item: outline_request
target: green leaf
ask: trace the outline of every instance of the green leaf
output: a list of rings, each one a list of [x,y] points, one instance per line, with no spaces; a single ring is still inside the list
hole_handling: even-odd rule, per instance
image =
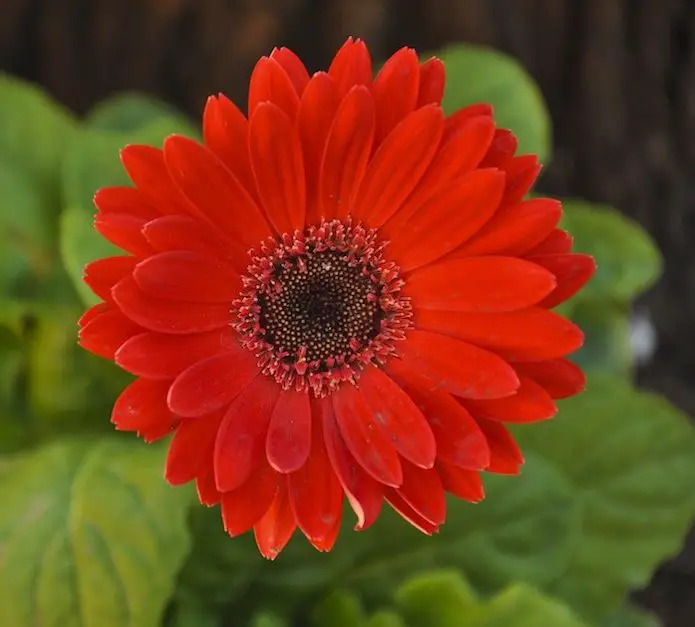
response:
[[[351,593],[342,591],[332,593],[317,606],[313,612],[311,624],[315,627],[361,627],[365,621],[364,615],[361,604],[357,596]]]
[[[139,130],[153,122],[157,122],[167,118],[173,126],[181,129],[192,128],[189,120],[172,106],[146,95],[133,92],[123,92],[101,102],[91,111],[86,120],[87,124],[96,129],[127,132]]]
[[[396,612],[385,610],[381,610],[370,617],[365,624],[365,627],[407,627],[406,623],[401,618]]]
[[[589,299],[601,301],[610,300],[629,302],[652,285],[662,272],[662,261],[658,249],[648,234],[635,222],[608,206],[592,204],[576,200],[567,200],[564,204],[564,215],[562,226],[570,232],[574,239],[574,251],[592,254],[596,258],[597,268],[595,276],[579,294],[577,300]]]
[[[109,440],[71,440],[56,442],[16,458],[7,472],[0,474],[0,545],[3,549],[0,564],[0,624],[16,627],[153,627],[159,624],[166,604],[172,593],[176,574],[188,550],[189,540],[186,525],[186,511],[191,498],[188,491],[169,487],[162,478],[163,457],[161,448],[144,446],[114,438]]]
[[[627,377],[632,373],[633,357],[630,342],[630,328],[628,316],[621,306],[611,302],[601,302],[584,300],[577,303],[573,309],[571,318],[582,330],[585,335],[584,346],[570,358],[587,372],[613,374]]]
[[[551,123],[548,111],[540,90],[532,78],[518,61],[498,51],[470,45],[453,45],[436,53],[446,65],[447,82],[443,103],[445,113],[450,114],[467,105],[486,102],[493,106],[496,124],[500,127],[510,129],[519,139],[518,154],[534,153],[543,163],[549,159],[551,150]]]
[[[624,603],[619,610],[613,613],[604,620],[600,622],[600,627],[660,627],[660,622],[654,615],[650,614],[628,604]]]
[[[250,627],[289,627],[288,623],[285,619],[281,618],[274,614],[265,612],[255,615],[252,620]]]
[[[695,511],[695,431],[687,418],[658,395],[637,391],[621,378],[602,375],[589,378],[586,394],[563,401],[558,419],[516,430],[523,450],[541,456],[574,486],[574,502],[581,512],[580,536],[575,541],[571,559],[562,575],[555,573],[545,589],[591,619],[599,619],[618,607],[628,590],[645,585],[659,562],[678,551]]]

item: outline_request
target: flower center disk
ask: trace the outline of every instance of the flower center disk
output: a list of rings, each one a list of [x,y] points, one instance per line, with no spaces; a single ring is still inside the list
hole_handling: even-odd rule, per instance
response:
[[[325,396],[345,381],[355,382],[366,364],[380,365],[395,354],[394,342],[405,337],[404,332],[411,325],[412,311],[408,299],[398,295],[403,284],[398,267],[383,257],[384,244],[377,241],[376,231],[333,220],[293,236],[285,235],[278,240],[268,240],[261,245],[259,254],[254,254],[244,281],[245,291],[235,305],[237,312],[236,328],[241,335],[243,345],[257,356],[263,372],[275,378],[284,389],[311,390],[318,396]]]

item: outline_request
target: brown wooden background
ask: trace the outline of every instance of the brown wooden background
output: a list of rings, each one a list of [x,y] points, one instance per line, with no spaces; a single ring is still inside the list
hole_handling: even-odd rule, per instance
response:
[[[207,95],[222,90],[237,100],[244,99],[248,75],[257,58],[279,44],[291,47],[314,69],[325,68],[338,45],[350,34],[365,38],[377,59],[406,44],[425,51],[455,41],[489,44],[517,56],[536,78],[549,104],[555,127],[554,161],[543,177],[542,188],[551,193],[575,195],[612,204],[641,222],[656,238],[666,258],[666,275],[644,302],[652,313],[661,341],[655,360],[639,373],[642,384],[660,390],[695,416],[695,264],[695,0],[57,0],[0,0],[0,69],[41,82],[54,96],[80,113],[114,90],[136,89],[156,94],[197,116]],[[695,542],[677,559],[660,570],[650,588],[638,596],[674,627],[695,626]]]

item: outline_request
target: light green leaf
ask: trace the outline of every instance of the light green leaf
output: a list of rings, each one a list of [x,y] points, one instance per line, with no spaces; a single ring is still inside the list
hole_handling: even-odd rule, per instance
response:
[[[365,624],[365,627],[408,627],[406,624],[396,612],[387,610],[381,610],[370,617]]]
[[[450,114],[462,107],[477,103],[488,103],[493,106],[496,124],[500,127],[511,129],[519,138],[518,154],[535,153],[543,163],[549,159],[551,150],[551,123],[546,104],[538,87],[532,78],[519,62],[499,51],[470,45],[452,45],[436,53],[446,65],[447,82],[443,103],[445,113]]]
[[[252,619],[250,627],[289,627],[289,623],[275,614],[263,612],[256,615]]]
[[[621,306],[613,302],[589,301],[585,300],[577,303],[573,309],[571,318],[582,330],[585,335],[584,344],[580,350],[571,356],[572,361],[581,366],[583,370],[593,373],[603,373],[627,376],[632,372],[633,358],[630,342],[630,329],[628,316]]]
[[[623,302],[629,302],[652,285],[662,272],[662,260],[658,249],[646,231],[635,222],[608,206],[592,204],[576,200],[566,200],[564,204],[565,210],[562,226],[570,232],[574,239],[574,251],[592,254],[597,262],[597,271],[592,279],[576,298],[580,300],[589,299],[602,301],[611,299]]]
[[[624,603],[619,610],[613,613],[600,623],[599,627],[660,627],[660,622],[655,616],[628,604]]]
[[[182,129],[192,128],[190,121],[172,106],[147,95],[133,92],[122,92],[101,102],[91,111],[86,120],[87,124],[96,129],[127,132],[136,131],[153,122],[157,122],[168,119],[173,127]],[[185,132],[184,129],[177,132]]]
[[[156,627],[160,622],[166,604],[172,593],[176,574],[188,550],[189,540],[186,528],[186,513],[190,499],[189,491],[169,487],[162,478],[163,457],[161,448],[144,446],[114,438],[110,440],[76,440],[60,441],[18,457],[5,473],[0,474],[0,545],[2,552],[0,563],[0,625],[21,627]]]
[[[581,532],[566,570],[544,586],[548,591],[591,619],[601,618],[618,606],[629,589],[644,586],[659,562],[678,551],[695,511],[695,431],[687,418],[659,396],[635,390],[621,378],[604,375],[590,377],[586,393],[563,402],[556,420],[516,430],[523,450],[540,455],[575,487],[574,502],[581,512]]]

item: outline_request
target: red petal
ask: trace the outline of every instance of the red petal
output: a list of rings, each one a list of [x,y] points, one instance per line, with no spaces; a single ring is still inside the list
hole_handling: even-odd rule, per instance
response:
[[[437,527],[444,523],[446,515],[446,503],[443,488],[439,476],[434,468],[427,469],[419,468],[404,460],[403,465],[403,485],[396,491],[411,508],[426,520]]]
[[[516,137],[510,130],[504,129],[497,129],[487,153],[481,164],[481,167],[502,167],[508,164],[516,151],[518,145],[518,141]]]
[[[370,86],[372,82],[372,68],[369,53],[364,42],[358,39],[354,41],[350,36],[337,53],[329,68],[329,75],[335,80],[340,98],[345,96],[353,86],[358,85]]]
[[[406,223],[392,237],[392,241],[388,249],[390,257],[405,271],[420,267],[436,260],[454,249],[473,235],[488,221],[497,208],[504,188],[504,175],[498,170],[489,169],[474,171],[450,184],[433,197]]]
[[[214,471],[211,462],[210,467],[204,474],[200,474],[195,478],[198,498],[201,504],[209,507],[220,503],[222,494],[217,489],[215,484]]]
[[[361,221],[371,228],[378,228],[388,220],[400,207],[418,183],[431,162],[437,150],[443,129],[443,113],[438,105],[428,105],[411,114],[398,125],[379,147],[369,165],[355,198],[353,213],[356,220]]]
[[[329,460],[324,441],[321,409],[318,401],[314,401],[312,409],[312,420],[311,451],[305,464],[298,470],[288,476],[288,490],[295,518],[299,527],[313,545],[320,550],[327,551],[331,549],[337,535],[334,530],[339,527],[342,513],[343,490]]]
[[[191,208],[187,200],[171,179],[164,160],[163,151],[152,147],[140,145],[127,145],[121,152],[121,160],[130,178],[148,200],[163,214],[185,214],[190,212]]]
[[[479,473],[475,471],[466,470],[441,460],[437,465],[437,470],[439,474],[443,489],[457,497],[470,502],[475,503],[482,501],[485,496],[483,484]]]
[[[295,118],[299,104],[298,94],[288,74],[276,60],[263,56],[257,63],[250,77],[248,108],[250,118],[259,105],[265,102],[271,102],[291,118]]]
[[[121,256],[101,259],[89,263],[85,266],[83,279],[95,294],[105,301],[112,301],[111,290],[115,284],[132,272],[138,259],[130,256]]]
[[[142,291],[133,278],[129,277],[119,282],[112,290],[114,300],[126,316],[144,328],[152,331],[175,334],[181,334],[202,332],[220,328],[230,325],[229,303],[186,303],[154,298]]]
[[[463,342],[438,334],[418,330],[408,331],[406,341],[399,344],[399,351],[405,366],[421,375],[429,390],[441,389],[464,398],[500,398],[512,394],[519,386],[517,375],[508,363],[492,353]]]
[[[111,421],[118,430],[140,432],[159,426],[173,428],[176,420],[166,405],[166,396],[171,382],[163,381],[153,381],[145,379],[138,379],[126,387],[115,402],[111,417]]]
[[[259,550],[264,557],[271,560],[275,559],[289,541],[296,528],[296,524],[286,489],[282,485],[266,515],[254,526],[254,535]]]
[[[507,359],[526,361],[534,361],[559,357],[576,351],[583,344],[583,334],[577,326],[557,314],[538,307],[511,312],[493,313],[469,312],[455,312],[431,310],[416,310],[415,317],[417,327],[455,337],[475,345],[492,350]]]
[[[550,234],[562,216],[562,204],[556,200],[541,198],[536,198],[511,206],[503,206],[481,230],[476,236],[456,251],[456,256],[475,256],[493,254],[516,256],[522,255],[537,245]]]
[[[427,520],[414,510],[395,489],[389,488],[384,492],[384,498],[389,504],[401,517],[423,533],[430,535],[438,531],[438,527]]]
[[[84,325],[79,332],[79,346],[101,357],[108,359],[113,359],[116,352],[122,344],[135,335],[141,333],[143,329],[127,318],[119,311],[111,309],[101,312]]]
[[[356,87],[351,90],[340,105],[329,133],[322,162],[319,183],[319,215],[329,220],[337,217],[346,218],[350,212],[352,199],[365,174],[373,142],[375,123],[374,107],[371,95],[365,87]]]
[[[382,508],[382,485],[367,474],[351,455],[339,431],[333,406],[330,398],[316,400],[321,412],[323,428],[327,455],[345,493],[349,503],[357,518],[356,530],[365,530],[376,521]]]
[[[137,264],[133,276],[139,287],[151,296],[165,299],[204,303],[230,303],[237,298],[242,287],[241,277],[224,264],[208,256],[188,251],[172,251],[152,256]]]
[[[490,460],[490,453],[486,438],[471,415],[448,393],[440,390],[428,390],[418,375],[410,371],[398,360],[392,360],[388,365],[388,370],[404,389],[426,418],[435,437],[437,458],[446,460],[453,464],[466,469],[479,470],[487,468]]]
[[[563,253],[567,253],[571,251],[573,240],[569,233],[561,229],[556,228],[539,244],[531,250],[526,253],[526,256],[533,256],[549,254]]]
[[[178,415],[186,417],[201,416],[226,405],[242,392],[259,372],[254,354],[240,347],[231,350],[231,342],[227,351],[207,358],[194,364],[177,376],[170,389],[168,399],[170,409]]]
[[[545,389],[530,378],[519,374],[520,386],[515,394],[506,398],[480,401],[467,400],[463,403],[475,416],[504,422],[517,423],[523,423],[534,422],[551,418],[557,413],[557,407]]]
[[[250,477],[253,470],[261,463],[266,464],[264,451],[266,436],[272,412],[281,388],[269,377],[259,374],[232,403],[223,419],[215,445],[214,462],[217,487],[222,492],[233,490],[239,487]]]
[[[131,216],[148,220],[154,219],[160,215],[160,212],[149,202],[147,198],[139,189],[130,187],[107,187],[99,190],[95,193],[94,202],[100,213],[108,213],[127,214]]]
[[[395,53],[384,63],[373,84],[372,90],[376,111],[376,127],[375,142],[377,147],[391,131],[409,114],[415,109],[417,102],[419,89],[420,71],[417,53],[412,49],[404,47]]]
[[[303,96],[303,93],[310,81],[309,75],[305,67],[297,55],[294,52],[284,47],[273,49],[270,57],[282,66],[292,82],[296,91],[299,96]]]
[[[225,531],[232,537],[242,534],[251,529],[269,510],[278,492],[280,483],[278,474],[263,460],[244,483],[233,491],[223,492],[221,502],[221,512]]]
[[[504,196],[503,203],[508,204],[515,204],[521,201],[530,190],[537,178],[541,170],[541,166],[535,155],[523,155],[514,158],[505,163],[504,167],[507,177],[507,188]]]
[[[554,274],[557,279],[558,286],[549,296],[538,304],[541,307],[551,308],[568,300],[578,292],[592,277],[596,269],[596,264],[592,256],[577,253],[571,254],[541,255],[529,258],[529,260],[545,268]]]
[[[173,135],[167,138],[164,144],[164,152],[167,166],[172,178],[202,216],[212,225],[233,240],[249,247],[256,246],[262,240],[272,235],[269,226],[257,205],[238,180],[221,161],[202,145],[186,137]]]
[[[487,472],[499,474],[518,474],[524,462],[523,456],[518,446],[510,433],[504,425],[498,422],[476,417],[476,419],[481,429],[487,438],[491,453],[490,464],[487,469]]]
[[[491,105],[484,103],[478,103],[460,109],[446,118],[444,134],[443,135],[443,145],[454,135],[458,132],[458,130],[470,120],[476,117],[482,116],[492,118],[493,112]]]
[[[171,215],[161,217],[147,223],[143,228],[143,234],[153,249],[159,252],[180,251],[188,251],[211,255],[226,262],[238,272],[244,272],[249,264],[250,260],[247,249],[240,244],[236,245],[228,240],[224,240],[208,223],[196,218],[180,215]]]
[[[302,146],[304,159],[307,191],[307,214],[306,221],[308,225],[319,224],[321,215],[318,203],[319,185],[319,176],[327,138],[339,104],[336,88],[332,79],[325,73],[320,72],[313,75],[303,94],[300,102],[297,120],[297,125]]]
[[[115,355],[115,362],[123,369],[135,375],[155,379],[173,379],[192,365],[214,355],[227,350],[236,343],[236,334],[229,326],[205,333],[189,335],[173,335],[146,332],[132,337],[119,348]]]
[[[518,373],[529,376],[537,383],[542,386],[552,399],[560,399],[573,396],[583,391],[586,385],[586,379],[581,369],[573,363],[565,359],[554,359],[544,361],[519,363],[514,365]]]
[[[304,392],[298,392],[294,390],[288,390],[281,393],[273,410],[266,440],[266,453],[269,464],[277,471],[286,474],[296,471],[304,465],[308,457],[311,446],[311,412],[308,393]]]
[[[142,234],[142,229],[147,220],[129,214],[107,213],[98,213],[94,218],[94,226],[97,232],[114,245],[136,256],[145,256],[151,254],[152,249]]]
[[[303,228],[305,216],[305,178],[302,152],[298,132],[290,118],[280,109],[271,103],[263,103],[257,107],[251,119],[250,130],[250,154],[258,189],[268,218],[279,234],[290,233]]]
[[[442,144],[429,167],[414,190],[394,216],[385,224],[382,230],[383,237],[387,239],[395,239],[400,231],[414,215],[421,211],[424,204],[437,193],[454,181],[472,173],[484,155],[494,132],[494,123],[490,117],[479,116],[468,121],[451,136],[446,143],[442,139]],[[456,216],[460,215],[460,210],[456,210]]]
[[[218,98],[210,97],[207,101],[203,117],[203,131],[204,141],[209,150],[221,160],[255,200],[257,194],[248,151],[248,121],[241,111],[227,98],[221,93]]]
[[[220,411],[209,415],[182,421],[177,428],[169,446],[166,462],[165,477],[168,482],[173,485],[182,485],[194,479],[206,469],[212,459],[215,438],[222,418]]]
[[[441,60],[433,57],[424,63],[420,65],[420,77],[417,104],[417,109],[431,103],[441,104],[444,92],[445,82],[445,67]]]
[[[552,273],[531,262],[511,257],[472,257],[459,259],[452,259],[418,269],[406,281],[403,294],[412,298],[414,307],[421,309],[438,309],[452,311],[500,312],[517,310],[535,304],[549,294],[556,287],[556,280]]]
[[[433,467],[437,451],[435,439],[429,424],[418,407],[405,391],[380,369],[369,367],[359,379],[359,388],[366,399],[374,417],[382,427],[390,438],[400,455],[415,465],[425,468]]]
[[[107,303],[100,303],[89,308],[79,319],[77,324],[80,329],[85,326],[94,319],[102,313],[112,310],[112,307]]]

